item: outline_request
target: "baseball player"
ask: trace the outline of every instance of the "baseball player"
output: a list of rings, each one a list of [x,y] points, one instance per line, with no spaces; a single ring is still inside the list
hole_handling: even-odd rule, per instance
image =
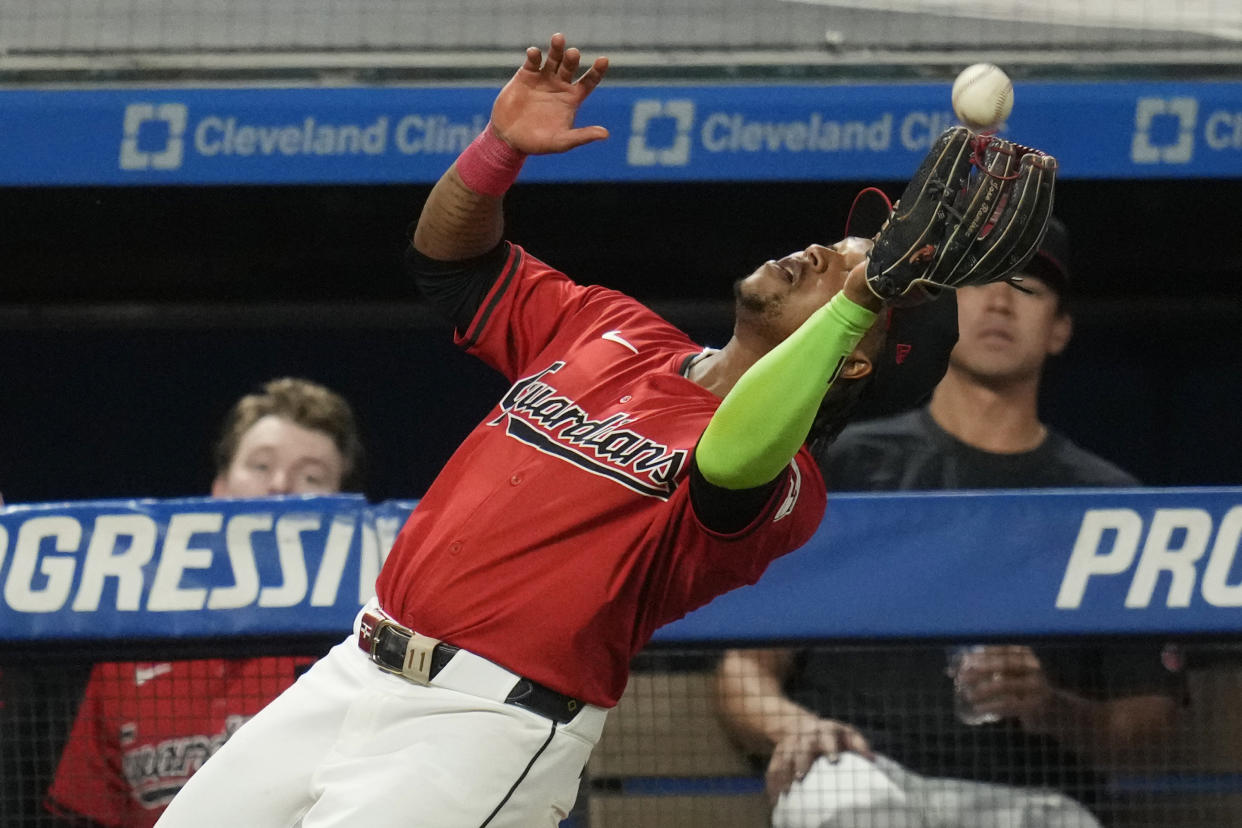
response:
[[[705,349],[633,299],[606,288],[580,285],[503,238],[501,200],[528,154],[559,153],[608,136],[601,126],[574,127],[574,114],[608,71],[607,58],[598,58],[577,79],[581,57],[558,33],[545,53],[534,46],[494,102],[490,124],[433,188],[419,218],[408,259],[424,295],[454,321],[457,343],[507,376],[512,386],[450,459],[403,527],[377,582],[377,597],[358,617],[355,632],[235,735],[186,786],[158,823],[161,828],[222,825],[271,826],[554,826],[569,813],[590,751],[626,684],[628,665],[656,629],[727,591],[756,581],[771,560],[804,544],[820,525],[826,501],[824,482],[804,444],[811,433],[826,397],[855,393],[884,338],[877,321],[889,300],[918,298],[957,278],[1000,279],[1004,271],[950,267],[934,275],[927,255],[907,265],[870,256],[872,242],[854,237],[766,262],[738,283],[734,336],[719,350]],[[955,195],[974,156],[991,164],[995,152],[946,133],[928,166]],[[998,221],[1038,224],[1052,185],[1028,158],[1004,183],[1024,182],[1034,208]],[[943,213],[974,220],[995,203]],[[941,242],[944,222],[935,218],[935,240],[915,239],[918,251]]]
[[[47,798],[47,808],[60,816],[111,828],[150,828],[189,777],[246,721],[291,684],[315,659],[303,656],[99,663],[94,668]],[[358,489],[361,445],[351,408],[343,398],[328,389],[303,379],[275,379],[238,401],[227,416],[217,447],[212,496],[230,498],[293,494],[330,493]]]

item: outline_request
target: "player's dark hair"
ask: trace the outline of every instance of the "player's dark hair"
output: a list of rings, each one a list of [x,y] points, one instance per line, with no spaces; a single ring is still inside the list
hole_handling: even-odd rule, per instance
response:
[[[851,420],[864,394],[873,382],[876,374],[875,366],[887,343],[887,333],[883,326],[875,325],[859,344],[863,350],[873,362],[873,370],[859,379],[837,379],[825,395],[818,409],[807,440],[808,448],[821,450],[831,443]]]
[[[807,440],[808,448],[817,453],[833,442],[851,420],[861,398],[866,390],[873,381],[874,374],[870,373],[862,378],[851,380],[837,380],[825,396],[818,410]]]
[[[226,417],[214,453],[216,475],[222,475],[227,471],[246,432],[264,417],[273,415],[286,419],[303,428],[324,433],[330,437],[343,457],[342,489],[346,491],[361,491],[364,452],[355,417],[349,403],[340,395],[323,386],[304,379],[286,377],[272,380],[264,384],[259,391],[242,397],[232,408]]]

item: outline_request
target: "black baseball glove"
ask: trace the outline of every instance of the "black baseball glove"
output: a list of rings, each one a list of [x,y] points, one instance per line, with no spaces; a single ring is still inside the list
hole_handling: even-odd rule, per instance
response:
[[[979,135],[963,127],[953,127],[941,134],[906,188],[876,238],[867,269],[867,284],[881,300],[907,305],[925,300],[940,290],[1007,280],[1018,286],[1011,275],[1036,253],[1051,215],[1057,163],[1051,155],[994,136]]]

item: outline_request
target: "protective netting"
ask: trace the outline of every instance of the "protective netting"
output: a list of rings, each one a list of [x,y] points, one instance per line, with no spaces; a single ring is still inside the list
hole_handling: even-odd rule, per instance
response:
[[[778,650],[662,649],[639,656],[629,686],[585,772],[579,802],[567,826],[724,827],[768,825],[772,811],[763,787],[769,752],[746,740],[738,715],[758,711],[780,718],[749,672],[757,654],[784,654],[779,693],[802,708],[857,728],[874,754],[865,760],[847,750],[833,763],[822,757],[777,809],[777,825],[940,826],[959,828],[1064,828],[1100,824],[1112,828],[1211,828],[1242,825],[1242,724],[1235,702],[1242,692],[1242,650],[1233,645],[1077,639],[1072,642],[1027,642],[1053,687],[1087,704],[1104,705],[1119,699],[1166,699],[1173,714],[1167,729],[1132,727],[1133,735],[1106,751],[1102,732],[1085,730],[1089,718],[1059,725],[1053,739],[1012,717],[972,726],[956,720],[948,648],[939,644],[805,645]],[[10,828],[83,824],[148,825],[180,783],[246,719],[295,678],[324,644],[241,658],[237,641],[189,651],[172,645],[115,648],[59,644],[55,648],[11,649],[0,656],[0,743],[3,753],[0,825]]]

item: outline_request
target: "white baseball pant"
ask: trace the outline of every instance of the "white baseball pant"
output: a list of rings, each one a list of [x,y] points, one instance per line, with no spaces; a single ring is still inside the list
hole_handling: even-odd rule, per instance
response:
[[[412,828],[525,828],[557,825],[569,812],[577,795],[581,772],[602,731],[607,710],[587,705],[565,725],[509,704],[442,687],[421,686],[380,670],[351,638],[338,645],[282,695],[238,730],[173,800],[157,824],[158,828],[219,828],[228,824],[255,828]],[[457,687],[470,687],[475,676],[454,668],[456,658],[441,673]],[[495,673],[478,677],[485,693],[502,700],[509,690],[495,686]]]

